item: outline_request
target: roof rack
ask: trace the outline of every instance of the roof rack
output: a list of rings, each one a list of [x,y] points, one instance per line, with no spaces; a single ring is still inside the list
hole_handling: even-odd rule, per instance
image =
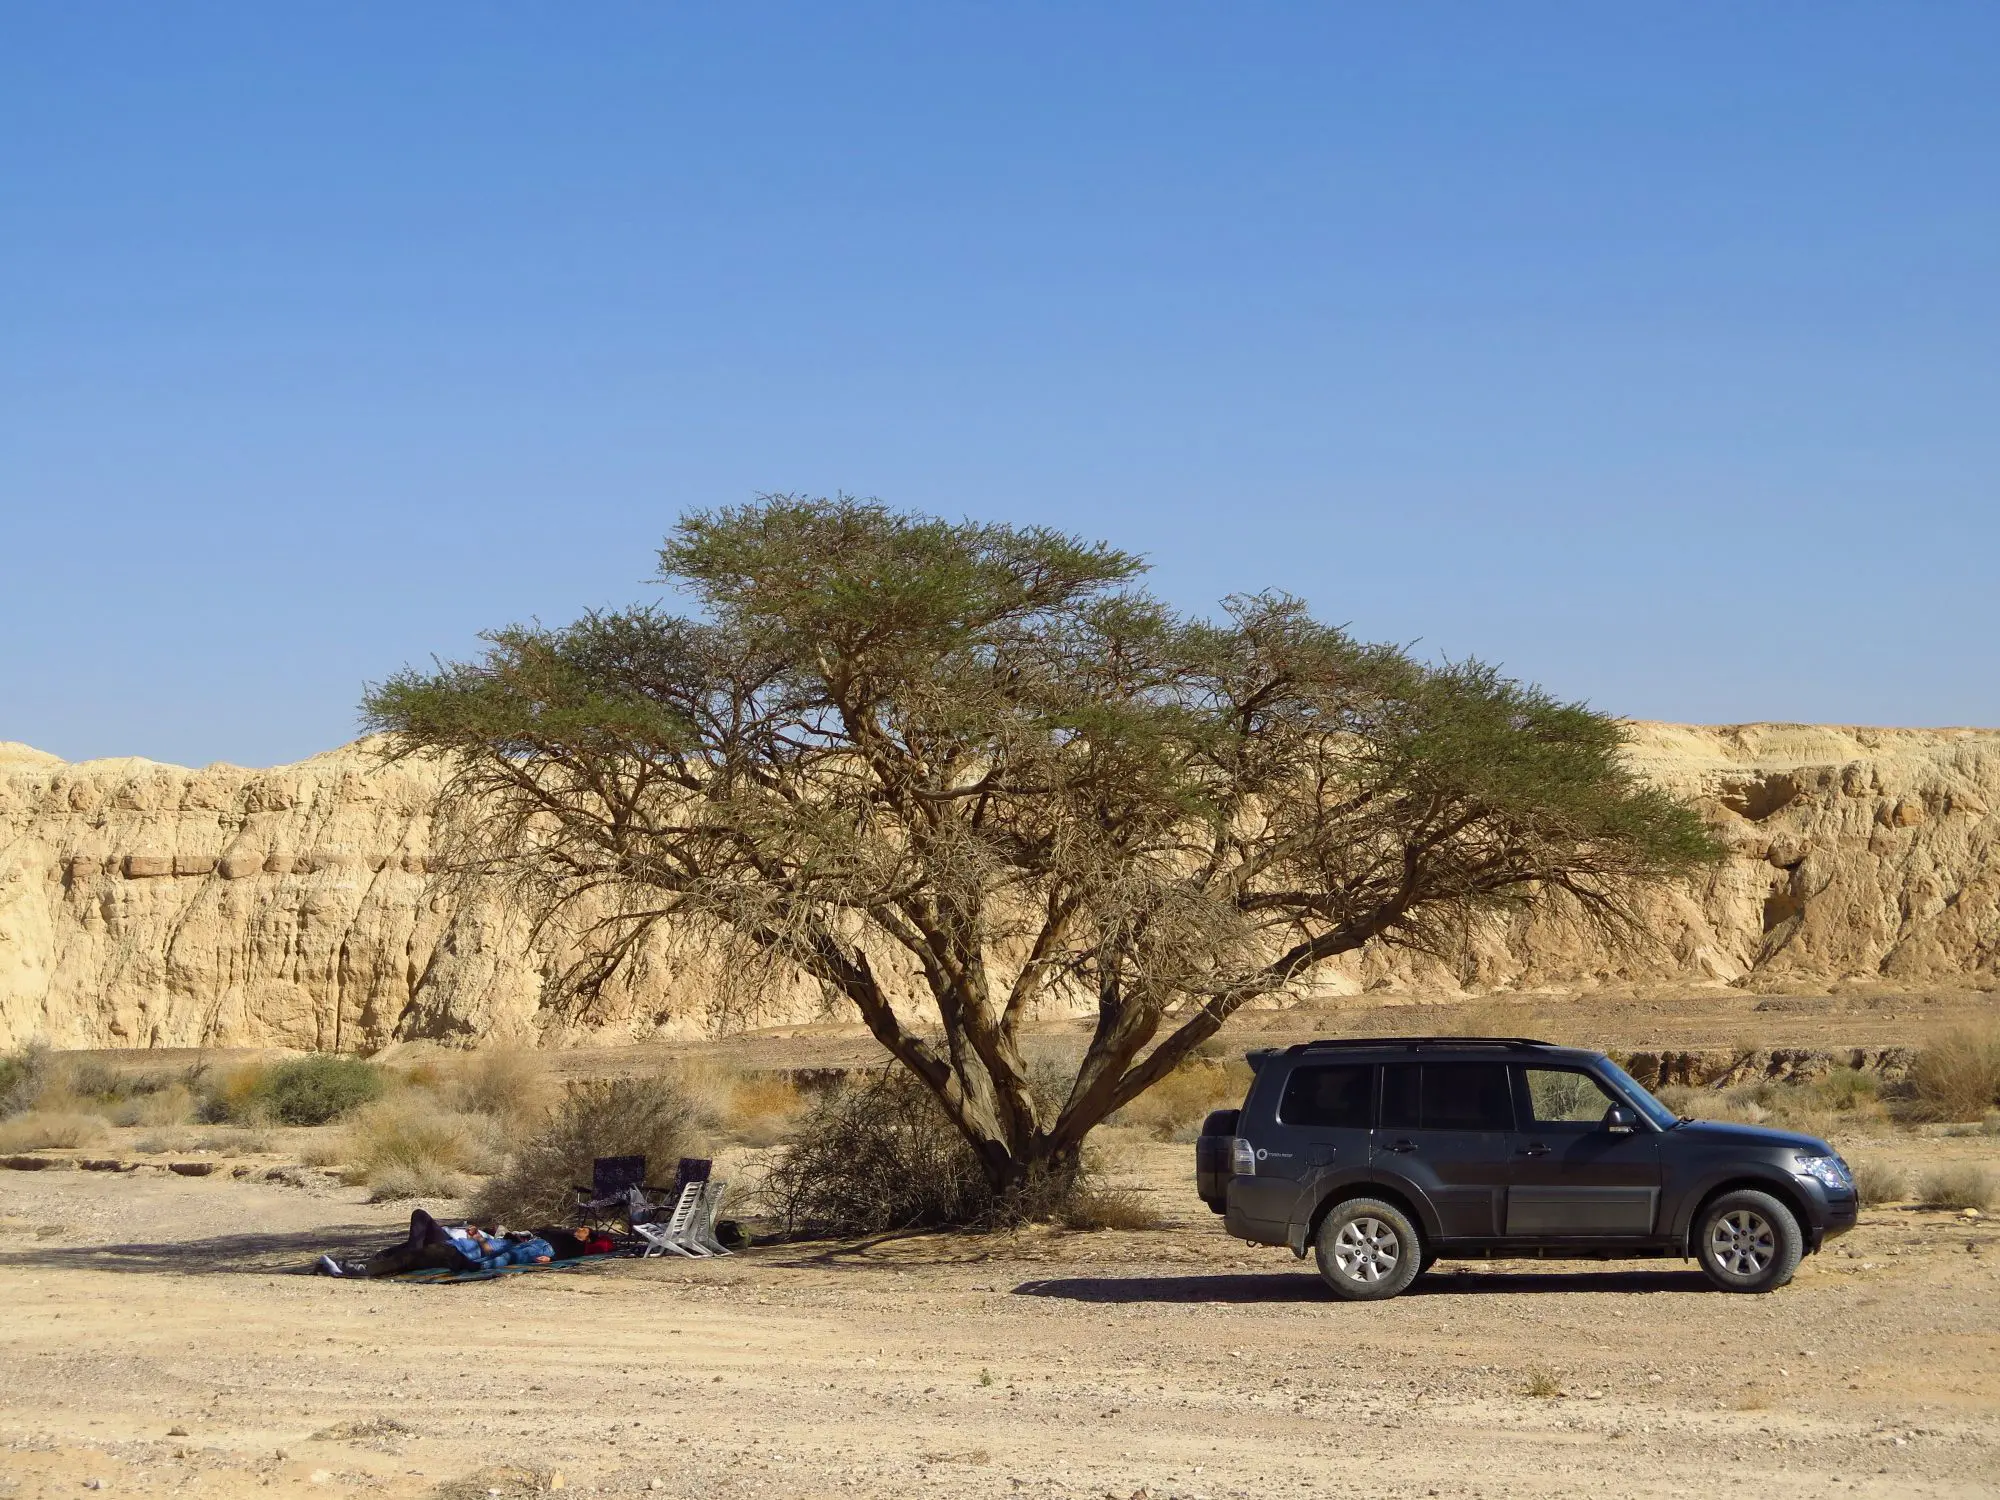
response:
[[[1295,1045],[1290,1051],[1295,1052],[1344,1049],[1413,1050],[1429,1047],[1482,1047],[1521,1050],[1551,1048],[1557,1045],[1543,1040],[1521,1038],[1457,1036],[1426,1036],[1420,1037],[1346,1038],[1319,1039]]]

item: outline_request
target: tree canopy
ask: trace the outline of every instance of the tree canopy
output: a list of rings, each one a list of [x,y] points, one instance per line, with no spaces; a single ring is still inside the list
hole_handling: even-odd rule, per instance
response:
[[[1360,643],[1280,593],[1233,597],[1217,620],[1181,616],[1142,590],[1137,557],[1044,528],[946,521],[855,500],[774,496],[682,519],[660,552],[660,574],[699,605],[690,618],[652,607],[590,614],[568,627],[499,629],[478,660],[404,672],[369,690],[364,713],[401,754],[441,754],[453,767],[449,795],[487,866],[530,875],[542,915],[593,905],[590,978],[605,975],[659,922],[694,924],[807,976],[855,1010],[884,1047],[930,1089],[999,1185],[1074,1159],[1088,1130],[1169,1072],[1245,1004],[1299,984],[1316,965],[1374,942],[1440,950],[1479,908],[1559,900],[1576,919],[1626,927],[1637,886],[1686,874],[1715,856],[1696,814],[1625,767],[1619,721],[1471,663],[1426,665],[1398,648]],[[1053,1098],[1029,1085],[1022,1025],[1051,1001],[1093,1008],[1097,1023],[1074,1079]],[[897,1000],[890,968],[915,974],[923,1015]]]

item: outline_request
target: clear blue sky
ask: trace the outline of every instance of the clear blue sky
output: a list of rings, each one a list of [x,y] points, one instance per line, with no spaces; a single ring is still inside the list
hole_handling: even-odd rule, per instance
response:
[[[349,738],[362,683],[434,654],[465,654],[480,627],[646,598],[653,549],[677,513],[775,490],[846,491],[943,514],[1053,522],[1148,553],[1158,590],[1190,609],[1259,586],[1291,589],[1362,635],[1491,659],[1560,693],[1638,717],[2000,724],[2000,6],[1982,4],[806,5],[9,4],[0,7],[0,734],[63,754],[273,763]]]

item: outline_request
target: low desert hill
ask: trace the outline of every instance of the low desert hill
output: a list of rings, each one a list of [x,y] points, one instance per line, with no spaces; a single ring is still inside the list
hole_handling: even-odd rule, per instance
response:
[[[18,744],[0,744],[0,1048],[40,1038],[60,1046],[281,1046],[371,1049],[395,1040],[500,1037],[558,1043],[699,1034],[716,1026],[701,973],[659,950],[583,1018],[558,1012],[545,992],[568,956],[534,940],[498,892],[443,884],[429,873],[434,771],[385,763],[361,743],[276,769],[182,768],[133,758],[70,763]],[[1763,724],[1721,727],[1636,724],[1630,757],[1647,776],[1698,800],[1732,855],[1695,889],[1661,891],[1649,901],[1650,949],[1616,952],[1550,919],[1496,919],[1469,932],[1451,963],[1390,951],[1365,953],[1321,976],[1321,991],[1450,993],[1659,983],[1814,989],[1845,982],[1994,987],[2000,970],[2000,731],[1889,729]],[[817,1002],[804,991],[774,997],[767,1021],[810,1018]]]

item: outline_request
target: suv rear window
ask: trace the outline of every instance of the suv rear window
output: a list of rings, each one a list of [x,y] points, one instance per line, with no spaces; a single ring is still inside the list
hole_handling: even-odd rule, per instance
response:
[[[1372,1109],[1372,1066],[1367,1064],[1299,1066],[1291,1074],[1280,1103],[1279,1120],[1286,1125],[1366,1129],[1370,1128]]]
[[[1496,1061],[1386,1065],[1384,1071],[1381,1124],[1385,1128],[1487,1131],[1507,1131],[1515,1128],[1507,1065]]]

